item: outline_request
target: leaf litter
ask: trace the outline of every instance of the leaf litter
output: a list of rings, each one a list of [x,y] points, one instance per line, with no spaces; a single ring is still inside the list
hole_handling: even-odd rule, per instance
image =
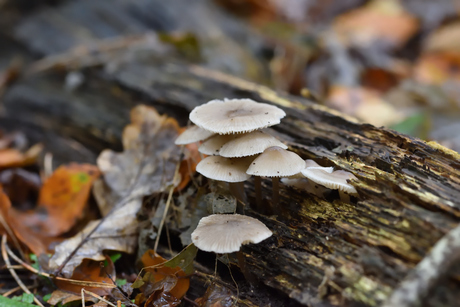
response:
[[[69,259],[61,271],[64,276],[70,276],[73,271],[85,258],[100,261],[104,259],[104,250],[114,250],[133,254],[137,245],[138,227],[138,221],[136,216],[142,205],[143,196],[164,192],[168,187],[177,185],[173,180],[175,168],[180,161],[180,150],[171,140],[178,136],[179,126],[174,119],[159,115],[155,109],[144,105],[140,105],[131,110],[131,123],[123,131],[123,141],[124,152],[118,153],[108,150],[103,151],[97,161],[108,189],[96,192],[111,200],[110,210],[105,209],[106,214],[104,219],[90,222],[82,232],[56,246],[56,252],[51,258],[49,264],[50,269],[58,270],[67,259]],[[87,236],[91,235],[90,239],[81,245]],[[101,199],[100,195],[96,198]],[[72,253],[77,248],[76,252]]]

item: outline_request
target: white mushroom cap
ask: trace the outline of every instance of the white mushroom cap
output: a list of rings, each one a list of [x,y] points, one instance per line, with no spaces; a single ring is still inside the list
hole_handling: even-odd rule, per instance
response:
[[[191,234],[191,238],[196,247],[203,251],[219,253],[230,253],[239,251],[242,245],[250,243],[258,243],[266,239],[272,235],[272,232],[260,221],[251,217],[237,214],[228,215],[224,214],[214,214],[201,219],[197,227]]]
[[[305,161],[306,165],[306,169],[317,169],[322,170],[328,173],[332,173],[333,171],[333,167],[323,167],[318,164],[313,160],[308,159],[306,160]]]
[[[234,139],[227,142],[221,147],[220,151],[220,155],[224,157],[242,157],[255,155],[261,153],[266,149],[273,146],[277,146],[287,150],[287,146],[280,141],[274,137],[263,132],[259,131],[255,131],[250,133],[238,136]]]
[[[200,152],[207,155],[220,155],[220,151],[222,146],[226,143],[230,141],[236,137],[233,135],[213,135],[215,136],[211,137],[201,144],[199,148],[198,147],[199,152]]]
[[[179,135],[179,137],[175,140],[175,144],[178,145],[184,145],[193,143],[204,140],[210,137],[216,133],[204,129],[197,126],[192,126]]]
[[[275,146],[267,149],[251,163],[247,171],[247,174],[258,176],[271,177],[286,177],[294,175],[301,172],[305,167],[305,161],[299,156],[293,152]]]
[[[195,124],[207,130],[222,134],[245,133],[271,126],[280,123],[280,119],[286,116],[285,112],[278,107],[263,103],[259,103],[250,99],[227,99],[225,100],[212,100],[207,103],[194,108],[190,114],[190,120]]]
[[[347,183],[347,179],[357,179],[352,173],[341,170],[335,171],[331,173],[328,173],[322,170],[316,169],[302,169],[302,174],[307,178],[330,189],[337,189],[344,192],[351,194],[357,194],[356,190],[351,184]]]
[[[251,162],[252,158],[235,159],[231,159],[218,156],[210,156],[200,161],[196,167],[196,171],[208,178],[221,181],[230,182],[241,182],[246,180],[250,178],[250,175],[246,174],[248,167]]]

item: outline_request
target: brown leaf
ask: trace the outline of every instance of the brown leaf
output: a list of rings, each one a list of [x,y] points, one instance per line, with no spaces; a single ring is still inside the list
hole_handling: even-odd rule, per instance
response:
[[[447,81],[451,82],[454,81],[460,81],[460,52],[435,52],[422,55],[419,59],[414,70],[414,79],[421,83],[425,84],[440,85]]]
[[[458,20],[457,22],[449,24],[438,29],[431,34],[426,40],[424,44],[424,52],[460,52],[460,39],[459,41],[460,33],[460,23]]]
[[[58,304],[60,303],[63,305],[68,304],[66,303],[77,301],[81,301],[81,294],[77,294],[70,292],[59,290],[55,290],[51,295],[50,299],[48,299],[47,303],[53,306]],[[91,296],[87,295],[85,295],[85,301],[88,302],[92,302],[96,303],[97,299]]]
[[[153,281],[158,282],[162,280],[168,276],[172,276],[176,277],[177,281],[175,285],[171,289],[167,290],[169,292],[175,297],[179,299],[183,297],[186,293],[190,285],[190,281],[183,270],[179,267],[170,267],[162,265],[168,261],[162,257],[154,252],[153,250],[149,250],[142,256],[141,260],[144,267],[144,271],[149,272]],[[155,268],[148,268],[153,266]]]
[[[37,159],[43,148],[43,145],[39,144],[36,144],[29,149],[24,153],[16,149],[10,148],[0,150],[0,169],[2,168],[21,167],[31,165],[35,163]]]
[[[231,290],[221,285],[214,283],[210,283],[212,284],[208,287],[204,296],[200,298],[196,299],[196,301],[200,307],[227,307],[234,306],[234,301]]]
[[[400,47],[411,37],[415,34],[418,29],[418,23],[417,19],[406,12],[399,1],[393,0],[373,0],[363,7],[347,12],[336,18],[334,23],[333,28],[343,41],[349,45],[368,46],[380,41],[391,47]]]
[[[365,88],[337,86],[333,86],[330,91],[327,105],[331,107],[339,110],[347,114],[358,117],[361,121],[378,126],[390,125],[398,122],[403,119],[403,115],[390,104],[381,98],[381,94],[375,91]]]
[[[173,183],[174,172],[180,157],[179,147],[175,145],[173,141],[178,135],[179,127],[175,120],[159,115],[154,108],[142,105],[134,108],[131,113],[131,124],[126,127],[123,133],[124,152],[116,153],[110,150],[103,151],[98,159],[98,165],[104,176],[106,186],[100,184],[95,190],[99,201],[105,201],[102,211],[106,214],[112,211],[98,228],[89,240],[75,253],[62,271],[65,276],[70,276],[74,268],[80,264],[84,258],[96,260],[104,260],[103,250],[115,250],[130,253],[134,252],[137,244],[138,228],[137,214],[142,204],[142,198],[147,195],[164,191]],[[49,264],[50,268],[57,269],[71,253],[101,221],[93,221],[87,225],[82,232],[56,246],[56,252],[52,257]]]
[[[84,259],[80,265],[76,267],[70,279],[84,281],[105,283],[112,284],[113,282],[108,276],[109,273],[112,278],[116,278],[115,269],[114,265],[108,256],[104,256],[109,266],[103,267],[101,266],[101,262],[87,259]],[[107,295],[111,293],[112,289],[108,288],[102,288],[78,285],[69,282],[64,280],[54,280],[55,285],[60,289],[69,292],[80,294],[82,288],[89,291],[101,296]]]
[[[49,245],[55,241],[59,241],[57,236],[69,230],[81,216],[86,205],[92,183],[99,175],[97,167],[86,164],[71,164],[58,168],[55,172],[45,183],[41,189],[37,209],[26,211],[20,211],[12,207],[5,194],[2,197],[2,209],[5,213],[9,224],[14,231],[17,237],[37,255],[48,252],[50,249]]]

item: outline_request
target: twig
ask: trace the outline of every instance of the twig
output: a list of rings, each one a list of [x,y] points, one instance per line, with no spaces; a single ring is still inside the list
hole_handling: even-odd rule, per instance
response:
[[[9,256],[22,265],[23,267],[31,272],[44,277],[70,283],[71,284],[81,286],[85,286],[99,288],[115,288],[116,286],[112,284],[96,282],[76,280],[53,276],[47,273],[39,271],[23,261],[13,253],[7,244],[5,244],[5,248]]]
[[[34,302],[38,305],[42,307],[44,307],[42,303],[35,297],[23,283],[18,276],[14,270],[15,269],[10,268],[11,264],[11,263],[8,256],[6,248],[6,236],[5,233],[2,237],[1,248],[2,256],[11,274],[23,291],[28,294],[32,294],[34,298]]]
[[[9,290],[1,295],[4,297],[7,297],[12,294],[21,289],[21,287],[17,286],[19,287],[12,288],[14,289]]]
[[[90,291],[86,290],[83,287],[81,290],[81,294],[82,306],[85,306],[85,302],[84,295],[86,293],[93,297],[98,299],[113,307],[117,307],[117,306],[105,299]]]
[[[172,184],[171,188],[170,188],[163,215],[162,219],[158,228],[158,231],[154,247],[154,253],[157,253],[156,252],[161,234],[162,229],[167,216],[167,213],[169,209],[172,200],[172,196],[175,188],[174,182],[175,183],[179,172],[180,166],[180,162],[182,159],[182,157],[179,161],[176,166],[175,172],[173,177]],[[181,153],[181,157],[183,156],[183,153]]]
[[[411,307],[421,305],[423,298],[437,282],[438,280],[446,274],[451,266],[460,259],[460,224],[450,231],[436,243],[427,256],[412,270],[384,303],[381,307]]]

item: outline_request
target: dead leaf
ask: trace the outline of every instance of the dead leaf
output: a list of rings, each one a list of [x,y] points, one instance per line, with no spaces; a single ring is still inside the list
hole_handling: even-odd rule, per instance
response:
[[[20,210],[29,210],[35,207],[37,202],[40,186],[41,188],[41,179],[38,174],[19,168],[15,168],[11,169],[7,169],[1,172],[0,173],[0,183],[3,187],[3,191],[7,194],[13,205]]]
[[[204,296],[195,300],[200,307],[229,307],[234,306],[235,302],[233,296],[233,294],[231,290],[223,286],[216,283],[211,283],[207,289]]]
[[[37,221],[34,227],[39,227],[40,232],[49,236],[56,236],[66,232],[71,229],[78,219],[82,217],[93,182],[101,175],[97,167],[89,164],[73,164],[59,167],[45,182],[41,188],[37,208],[36,210],[46,214],[49,217],[44,221]]]
[[[63,276],[70,276],[74,269],[86,258],[97,260],[104,260],[103,250],[115,250],[133,254],[136,248],[138,235],[138,223],[136,215],[141,207],[144,196],[165,191],[172,183],[176,166],[180,158],[180,149],[172,142],[178,136],[179,126],[174,119],[159,115],[154,108],[143,105],[134,108],[131,112],[131,124],[124,129],[123,136],[124,152],[116,153],[110,150],[103,151],[98,159],[98,165],[104,176],[106,187],[102,186],[97,189],[97,199],[106,201],[103,208],[105,214],[111,212],[86,243],[75,253],[62,271]],[[67,258],[70,254],[101,221],[91,221],[82,232],[56,246],[56,252],[50,260],[49,265],[51,269],[57,269]]]
[[[113,192],[121,197],[128,193],[132,198],[141,197],[165,190],[172,182],[176,166],[179,161],[179,148],[173,142],[179,132],[179,126],[174,119],[159,115],[155,109],[141,104],[131,111],[131,124],[124,129],[123,136],[124,152],[116,153],[110,150],[104,150],[98,158],[98,165],[104,175],[105,182]]]
[[[52,292],[50,299],[48,299],[47,303],[53,306],[59,304],[64,305],[71,302],[77,301],[81,301],[81,294],[78,295],[74,293],[60,290],[56,290]],[[88,302],[92,302],[96,303],[97,299],[91,296],[87,295],[85,295],[85,301]]]
[[[389,103],[381,98],[381,94],[376,91],[365,88],[353,87],[335,86],[331,88],[328,99],[327,105],[331,107],[339,110],[349,115],[358,117],[361,121],[372,124],[376,126],[387,126],[399,122],[405,117]]]
[[[417,19],[405,11],[400,1],[394,0],[373,0],[363,7],[347,12],[337,17],[333,24],[333,28],[346,45],[354,45],[364,47],[377,43],[381,43],[383,48],[390,48],[401,47],[411,37],[415,34],[419,27]]]
[[[460,39],[459,41],[460,33],[460,22],[458,21],[453,23],[446,25],[440,28],[435,31],[425,40],[424,45],[424,52],[460,52]]]
[[[180,164],[179,173],[181,177],[181,181],[175,189],[175,193],[176,192],[180,191],[185,188],[190,181],[192,176],[196,170],[196,166],[201,160],[202,155],[199,153],[198,148],[199,147],[197,143],[192,143],[185,146],[184,157]],[[186,129],[187,128],[182,128],[180,133]]]
[[[71,164],[67,166],[62,166],[56,170],[54,174],[47,180],[40,191],[38,205],[35,209],[26,211],[20,211],[12,207],[5,194],[2,197],[2,210],[7,218],[8,223],[14,231],[19,240],[32,250],[35,254],[39,255],[47,252],[51,249],[49,245],[53,242],[60,240],[56,237],[69,230],[77,221],[81,216],[86,205],[90,190],[93,180],[99,176],[99,171],[95,166],[84,164]]]
[[[141,294],[136,297],[136,303],[141,305],[145,300],[145,306],[176,306],[181,303],[181,298],[185,295],[189,288],[190,284],[189,275],[193,269],[193,261],[196,255],[197,249],[192,243],[173,258],[168,261],[156,253],[152,250],[147,251],[142,257],[141,260],[144,266],[143,270],[145,274],[140,280],[139,277],[131,287],[140,289]]]
[[[113,263],[108,256],[105,256],[105,259],[108,265],[104,267],[101,266],[101,262],[87,259],[84,259],[80,265],[76,267],[70,279],[75,280],[91,282],[95,282],[113,284],[113,281],[109,278],[107,274],[109,274],[115,279],[116,277],[115,268]],[[102,288],[87,286],[77,285],[64,280],[57,280],[57,279],[53,281],[57,287],[62,290],[74,293],[75,294],[80,294],[82,288],[89,291],[101,296],[107,295],[111,293],[112,289],[108,288]]]
[[[107,219],[103,222],[91,237],[72,257],[61,272],[65,277],[69,277],[77,266],[86,258],[98,261],[104,260],[103,250],[114,250],[129,253],[133,253],[137,245],[138,227],[137,214],[142,204],[142,198],[136,198],[111,213]],[[55,248],[55,253],[51,258],[49,262],[49,266],[51,270],[56,270],[88,234],[101,222],[97,220],[91,222],[79,233],[73,237],[66,240],[59,244]]]
[[[43,148],[43,144],[36,144],[30,148],[24,153],[16,149],[10,148],[0,150],[0,169],[2,168],[21,167],[31,165],[35,163],[37,159]]]
[[[419,59],[414,70],[414,79],[420,83],[427,84],[440,85],[447,81],[460,81],[460,52],[435,52],[422,55]]]

